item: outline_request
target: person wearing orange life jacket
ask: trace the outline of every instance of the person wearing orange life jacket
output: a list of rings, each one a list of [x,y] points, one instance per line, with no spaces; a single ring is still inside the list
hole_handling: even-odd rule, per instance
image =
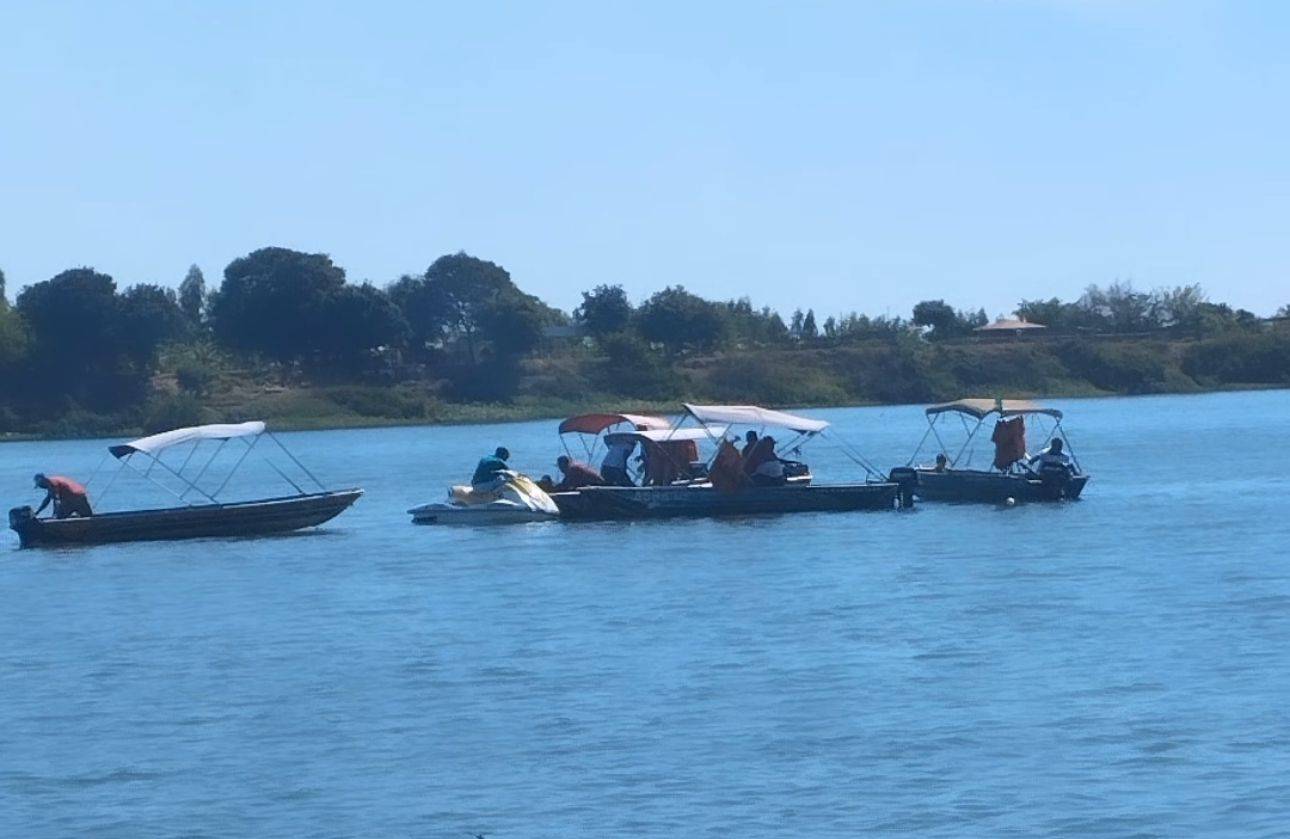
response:
[[[88,517],[93,515],[84,486],[69,478],[61,476],[47,476],[43,474],[35,474],[34,483],[37,488],[46,490],[46,497],[35,512],[36,517],[52,502],[55,519],[65,519],[73,516]]]

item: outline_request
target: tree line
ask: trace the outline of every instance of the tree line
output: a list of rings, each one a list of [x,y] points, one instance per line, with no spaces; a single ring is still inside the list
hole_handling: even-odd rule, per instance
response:
[[[920,301],[908,317],[871,317],[855,312],[818,319],[814,310],[794,311],[787,320],[769,307],[755,307],[748,298],[714,302],[673,284],[634,305],[621,285],[604,284],[583,292],[581,304],[569,315],[522,291],[501,265],[463,253],[440,256],[423,273],[403,276],[385,286],[349,282],[344,269],[327,256],[269,246],[231,261],[215,288],[194,265],[176,290],[146,283],[120,288],[112,276],[87,267],[70,269],[24,288],[10,307],[0,271],[0,374],[6,394],[0,405],[0,423],[8,430],[36,418],[79,410],[110,411],[149,400],[162,354],[188,359],[173,366],[182,389],[200,395],[213,377],[205,360],[215,353],[281,376],[313,381],[370,381],[372,377],[433,379],[445,383],[447,397],[458,400],[503,401],[516,391],[525,359],[550,341],[551,327],[573,327],[586,338],[557,351],[596,353],[608,360],[622,388],[658,392],[674,360],[699,353],[808,346],[821,347],[916,339],[938,343],[968,336],[989,320],[984,310],[960,311],[941,300]],[[1253,313],[1212,302],[1197,285],[1143,292],[1119,281],[1106,287],[1090,286],[1078,300],[1021,300],[1015,313],[1060,335],[1157,333],[1195,338],[1239,334],[1260,324]]]

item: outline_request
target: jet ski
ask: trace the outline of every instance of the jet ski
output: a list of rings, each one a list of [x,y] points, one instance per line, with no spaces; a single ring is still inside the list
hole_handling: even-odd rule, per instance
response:
[[[510,471],[502,473],[502,481],[496,489],[480,491],[469,486],[454,486],[449,489],[447,502],[425,504],[409,510],[414,524],[465,525],[482,525],[509,524],[555,520],[559,515],[559,509],[549,495],[527,476]]]

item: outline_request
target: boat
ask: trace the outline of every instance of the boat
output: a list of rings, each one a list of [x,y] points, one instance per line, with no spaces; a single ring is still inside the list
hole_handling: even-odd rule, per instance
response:
[[[264,422],[255,421],[236,424],[214,424],[177,429],[109,447],[109,452],[119,465],[117,475],[129,470],[176,496],[179,506],[102,513],[58,519],[36,517],[30,506],[12,508],[9,513],[10,527],[18,534],[21,547],[104,544],[121,542],[254,536],[288,532],[321,525],[343,512],[363,494],[362,488],[328,490],[267,428]],[[299,482],[266,457],[268,464],[295,489],[295,494],[251,500],[221,501],[220,497],[243,462],[266,436],[286,455],[302,475],[318,487],[318,491],[306,491]],[[246,446],[218,487],[209,493],[199,485],[231,440]],[[195,454],[208,442],[219,443],[194,475],[188,467],[196,461]],[[178,449],[188,451],[178,468],[162,459],[165,452]],[[143,470],[134,464],[137,459],[149,464]],[[161,478],[180,483],[179,491]],[[111,488],[110,483],[96,502]]]
[[[454,486],[449,489],[447,502],[424,504],[409,510],[415,524],[464,525],[471,526],[527,523],[549,521],[559,518],[560,511],[553,500],[528,477],[515,472],[508,471],[502,473],[506,480],[495,492],[480,493],[468,486]]]
[[[925,411],[929,428],[908,463],[890,471],[890,480],[912,483],[914,495],[921,500],[1004,503],[1072,500],[1080,498],[1091,476],[1083,472],[1062,426],[1063,412],[1027,400],[968,398],[930,406]],[[1041,424],[1036,418],[1042,418],[1050,424],[1041,435],[1046,445],[1059,438],[1071,459],[1072,469],[1039,474],[1029,468],[1025,442],[1027,420],[1035,420],[1036,428]],[[997,418],[991,438],[995,449],[988,468],[973,468],[974,445],[980,442],[979,432],[991,417]],[[966,436],[952,457],[941,433],[941,419],[955,416],[961,418]],[[936,442],[945,465],[940,468],[915,464],[930,436]]]
[[[653,462],[648,470],[656,475],[676,471],[680,477],[670,482],[631,487],[595,486],[551,494],[565,519],[577,520],[728,516],[776,513],[829,512],[894,508],[897,503],[900,485],[883,479],[870,465],[866,481],[833,485],[816,485],[807,466],[797,461],[785,461],[784,482],[773,486],[747,485],[735,460],[735,481],[723,469],[722,461],[732,455],[739,458],[726,434],[735,425],[764,430],[770,428],[785,430],[797,435],[778,449],[782,452],[793,452],[828,429],[830,423],[755,406],[708,406],[685,404],[682,419],[666,428],[649,428],[614,432],[605,439],[611,443],[616,435],[626,435],[641,445],[650,461],[662,456],[676,459],[660,471]],[[707,460],[688,459],[684,453],[697,450],[698,444],[705,441],[715,450]],[[844,450],[861,464],[866,462],[843,443]]]

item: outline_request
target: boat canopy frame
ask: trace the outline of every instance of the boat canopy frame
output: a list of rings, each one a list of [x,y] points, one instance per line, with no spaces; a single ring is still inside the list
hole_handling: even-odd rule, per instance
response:
[[[215,424],[176,429],[108,447],[108,453],[121,464],[94,502],[101,502],[121,474],[128,469],[188,506],[195,506],[201,502],[190,498],[190,493],[214,505],[225,504],[218,498],[262,438],[267,436],[320,492],[328,492],[326,486],[260,421],[235,424]],[[231,440],[237,440],[246,446],[215,491],[207,492],[199,484]],[[301,486],[304,480],[295,480],[266,455],[263,459],[300,497],[312,494]],[[203,443],[218,440],[218,445],[193,476],[185,474]],[[161,459],[164,452],[191,444],[181,464],[176,468]],[[180,493],[153,476],[153,470],[158,467],[184,485]],[[141,468],[132,461],[140,457],[147,460],[147,468]],[[87,488],[102,468],[102,461],[86,484]]]
[[[1052,420],[1052,424],[1043,434],[1045,446],[1054,438],[1060,438],[1076,469],[1082,471],[1073,447],[1062,423],[1064,412],[1026,400],[968,398],[929,406],[924,410],[929,426],[905,466],[913,466],[929,437],[935,437],[941,452],[949,456],[950,448],[940,434],[938,424],[942,418],[951,415],[959,417],[966,435],[963,442],[949,462],[950,468],[959,468],[959,462],[966,453],[968,459],[965,467],[970,468],[973,451],[971,447],[980,429],[992,415],[1005,419],[1028,416],[1043,416]],[[1007,471],[994,469],[992,463],[990,471]],[[969,417],[976,420],[974,425],[970,422]]]
[[[672,423],[664,418],[650,415],[627,413],[598,412],[572,416],[561,422],[557,430],[563,448],[570,457],[575,456],[568,443],[568,435],[577,435],[587,460],[594,460],[603,436],[607,438],[605,431],[621,425],[630,425],[633,431],[658,431],[672,428]]]
[[[801,447],[816,437],[826,437],[840,448],[846,457],[865,471],[869,479],[886,481],[884,474],[855,447],[844,438],[831,432],[831,424],[826,421],[813,419],[753,405],[708,406],[683,403],[684,413],[673,428],[680,429],[688,419],[692,419],[701,427],[705,428],[718,448],[732,426],[755,426],[759,436],[764,436],[766,428],[783,428],[797,435],[779,446],[779,450],[800,455]],[[716,457],[715,452],[708,461],[709,468]],[[721,434],[713,433],[719,427]]]

